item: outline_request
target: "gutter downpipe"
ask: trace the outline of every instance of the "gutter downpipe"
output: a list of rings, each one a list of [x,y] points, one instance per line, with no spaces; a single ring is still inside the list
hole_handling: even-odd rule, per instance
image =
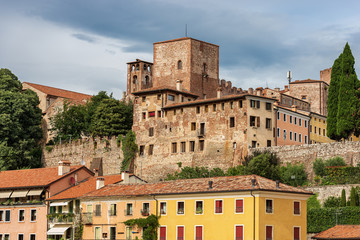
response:
[[[253,239],[255,240],[255,196],[253,194],[253,190],[251,190],[250,193],[253,198],[253,216],[254,214],[253,219]]]
[[[153,195],[153,198],[156,202],[156,217],[158,217],[158,201],[155,197],[155,195]],[[158,228],[156,228],[156,238],[158,235]]]

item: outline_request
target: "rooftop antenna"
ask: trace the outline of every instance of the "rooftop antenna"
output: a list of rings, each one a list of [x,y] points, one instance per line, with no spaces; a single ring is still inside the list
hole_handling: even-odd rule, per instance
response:
[[[287,72],[287,78],[290,85],[292,78],[292,72],[290,71]]]
[[[187,24],[185,24],[185,37],[187,37]]]
[[[266,79],[266,88],[268,88],[268,81]]]

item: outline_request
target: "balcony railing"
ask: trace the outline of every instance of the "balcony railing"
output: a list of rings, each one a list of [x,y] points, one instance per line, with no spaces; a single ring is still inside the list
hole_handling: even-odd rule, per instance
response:
[[[70,213],[52,213],[47,215],[49,223],[54,224],[62,224],[60,223],[66,224],[73,223],[75,215],[76,214]]]
[[[91,212],[87,213],[82,213],[81,217],[82,223],[86,225],[94,223],[93,222],[93,213]]]
[[[142,216],[149,216],[149,209],[141,209],[141,211],[140,211]]]

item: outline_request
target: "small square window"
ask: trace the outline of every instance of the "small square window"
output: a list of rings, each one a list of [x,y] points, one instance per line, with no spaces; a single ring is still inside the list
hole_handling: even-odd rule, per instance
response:
[[[162,215],[166,215],[167,213],[167,206],[166,202],[160,202],[160,214]]]
[[[21,222],[23,222],[25,218],[25,210],[19,210],[19,217],[18,221]]]
[[[230,117],[230,128],[234,128],[235,126],[235,117]]]
[[[139,155],[142,156],[144,155],[144,151],[145,147],[144,145],[141,145],[139,149]]]
[[[30,234],[30,240],[36,240],[36,234]]]
[[[269,103],[266,103],[266,110],[271,110],[271,105],[273,104]]]
[[[175,96],[173,95],[168,95],[168,100],[171,101],[175,101]]]
[[[186,152],[186,142],[181,142],[181,152]]]
[[[196,122],[192,122],[191,125],[191,131],[195,131],[196,129]]]
[[[196,208],[196,214],[203,214],[203,201],[197,201],[195,202]]]
[[[296,201],[294,201],[294,215],[300,215],[300,202]]]
[[[36,221],[37,217],[37,210],[35,209],[31,209],[31,220],[32,222]]]
[[[24,235],[22,234],[18,234],[18,240],[24,240]]]
[[[154,129],[155,128],[151,127],[149,129],[149,135],[150,137],[154,136]]]
[[[190,148],[189,146],[190,152],[194,152],[195,150],[195,141],[191,141],[189,142]]]
[[[178,143],[174,142],[172,144],[172,153],[176,153],[177,151],[177,144]]]
[[[223,201],[221,200],[215,200],[215,213],[223,213]]]
[[[152,143],[150,146],[149,144],[148,155],[153,155],[153,150],[154,146]]]

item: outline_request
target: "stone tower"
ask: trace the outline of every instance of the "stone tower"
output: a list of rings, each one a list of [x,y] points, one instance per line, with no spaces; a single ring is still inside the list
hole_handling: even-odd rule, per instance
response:
[[[205,98],[211,98],[216,97],[217,88],[219,87],[219,46],[191,38],[186,37],[184,38],[177,39],[154,43],[154,59],[153,82],[154,87],[169,87],[176,88],[176,83],[180,81],[182,82],[182,90],[188,91],[199,96],[200,99]]]
[[[149,62],[143,61],[139,59],[136,59],[136,61],[127,63],[127,94],[132,94],[130,93],[153,87],[153,81],[152,76],[153,68],[153,64]]]

